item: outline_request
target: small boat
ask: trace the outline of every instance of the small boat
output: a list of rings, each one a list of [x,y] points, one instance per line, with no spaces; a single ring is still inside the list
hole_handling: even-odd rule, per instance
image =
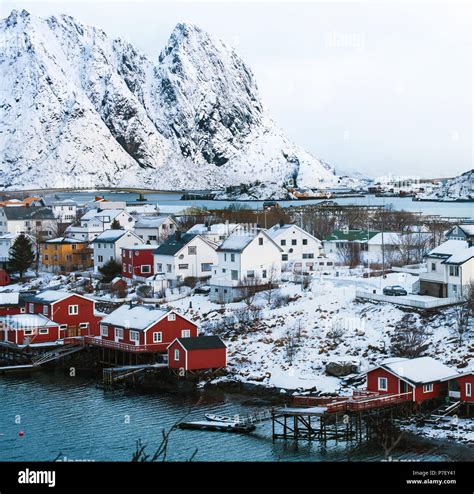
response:
[[[234,418],[230,417],[217,415],[208,413],[205,416],[206,420],[215,422],[234,423],[238,423],[239,421]]]
[[[255,425],[245,425],[234,422],[225,422],[213,421],[205,420],[207,421],[184,422],[177,424],[176,428],[185,429],[192,429],[199,430],[216,431],[225,432],[242,433],[246,433],[251,432],[255,429]]]

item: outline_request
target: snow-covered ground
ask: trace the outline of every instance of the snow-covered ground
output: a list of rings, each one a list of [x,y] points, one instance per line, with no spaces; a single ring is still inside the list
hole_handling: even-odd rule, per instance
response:
[[[268,302],[266,292],[258,293],[253,304],[261,308],[258,319],[249,328],[242,324],[230,329],[229,320],[241,311],[245,304],[241,302],[223,306],[209,302],[207,297],[200,295],[189,297],[170,304],[198,322],[202,328],[218,332],[227,342],[229,349],[229,378],[262,385],[280,387],[289,390],[315,389],[323,393],[350,393],[351,389],[344,378],[336,378],[325,374],[325,367],[328,362],[349,360],[358,363],[361,371],[390,357],[391,338],[398,325],[423,326],[428,329],[430,346],[428,354],[453,367],[474,359],[474,347],[466,343],[459,345],[454,332],[455,326],[452,309],[446,309],[430,316],[424,316],[417,312],[407,311],[389,304],[373,304],[354,301],[356,287],[375,287],[396,284],[409,288],[416,277],[402,273],[391,273],[386,279],[374,278],[366,279],[354,277],[332,278],[316,277],[304,292],[299,284],[287,282],[278,291],[279,295],[290,300],[283,307],[276,307]],[[292,350],[287,348],[290,334],[294,342]],[[274,300],[279,296],[274,293]]]
[[[474,442],[474,420],[472,419],[453,417],[440,424],[418,426],[415,424],[401,424],[400,427],[405,430],[427,437],[438,439],[449,439],[458,442],[473,444]]]

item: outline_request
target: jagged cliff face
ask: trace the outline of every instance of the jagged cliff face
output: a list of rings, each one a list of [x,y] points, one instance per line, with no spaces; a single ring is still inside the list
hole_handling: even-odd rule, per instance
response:
[[[46,20],[33,17],[25,11],[13,11],[9,17],[0,22],[0,46],[5,47],[0,53],[0,85],[7,90],[0,92],[0,186],[7,188],[50,187],[143,186],[163,189],[216,188],[244,183],[265,182],[269,192],[276,191],[291,177],[302,187],[318,187],[335,184],[336,179],[330,166],[313,157],[289,141],[276,126],[262,105],[252,72],[233,50],[195,26],[184,24],[177,25],[157,60],[153,62],[123,40],[111,40],[102,30],[83,25],[68,16],[52,17]]]

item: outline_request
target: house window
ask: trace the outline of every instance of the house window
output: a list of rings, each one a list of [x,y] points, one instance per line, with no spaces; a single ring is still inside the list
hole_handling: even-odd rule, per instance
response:
[[[187,270],[189,265],[187,264],[179,264],[178,267],[181,270]]]
[[[282,261],[288,261],[288,254],[282,254]]]
[[[59,329],[62,330],[67,330],[67,324],[63,324],[59,326]]]
[[[388,389],[388,379],[384,377],[379,377],[378,380],[378,390],[381,391],[387,391]]]
[[[450,276],[453,276],[458,277],[459,275],[459,266],[449,266],[449,272]]]
[[[267,278],[267,270],[262,270],[262,278],[265,279]]]
[[[103,336],[108,336],[108,326],[104,325],[101,325],[100,327],[102,337]]]
[[[34,313],[34,305],[35,304],[31,303],[29,305],[29,313]]]
[[[192,335],[191,334],[190,330],[182,330],[181,333],[181,337],[184,338],[188,338]]]
[[[115,337],[118,339],[123,339],[123,329],[121,328],[115,328]]]
[[[302,243],[303,245],[307,245],[308,244],[308,240],[306,239],[302,239]]]
[[[161,272],[162,270],[162,265],[161,263],[157,263],[157,272]]]
[[[171,313],[169,314],[168,315],[168,321],[175,321],[176,319],[176,315],[175,313]]]
[[[44,256],[44,260],[47,261],[49,260],[49,255],[45,254]]]
[[[197,251],[197,250],[196,246],[189,246],[188,249],[188,255],[196,255]]]
[[[466,397],[471,397],[472,395],[472,383],[467,382],[466,384],[465,382],[465,391]]]
[[[281,243],[281,246],[286,246],[286,240],[284,239],[282,239],[280,243]]]
[[[25,329],[24,331],[24,335],[26,336],[30,336],[34,334],[34,331],[31,329]]]
[[[259,239],[259,244],[260,246],[263,245],[263,239],[261,236]]]
[[[231,262],[235,262],[235,254],[231,254]]]
[[[103,257],[102,255],[98,255],[97,259],[99,263],[102,263],[103,261]]]
[[[149,265],[142,265],[141,268],[141,272],[144,273],[151,273],[151,266]]]
[[[48,334],[49,332],[48,328],[40,328],[39,330],[39,334]]]
[[[153,343],[161,343],[162,341],[162,332],[154,332],[153,335]]]
[[[167,272],[170,273],[172,272],[172,266],[171,264],[167,264]]]
[[[48,314],[48,309],[49,309],[48,305],[43,305],[43,315],[47,316]]]
[[[234,280],[238,280],[238,271],[236,270],[231,270],[231,279]]]
[[[89,327],[89,323],[87,322],[83,322],[79,324],[79,328],[82,329],[87,329]]]
[[[202,263],[201,266],[201,270],[204,272],[211,272],[212,270],[212,263]]]
[[[423,393],[429,393],[433,392],[433,384],[431,383],[427,384],[424,384],[423,387]]]
[[[293,245],[297,245],[297,240],[296,239],[292,239],[291,244]]]
[[[314,259],[314,254],[312,253],[307,253],[302,255],[303,259]]]
[[[247,270],[247,277],[250,278],[254,278],[255,276],[255,272],[253,270],[249,270],[248,272]]]
[[[179,349],[175,349],[174,352],[174,359],[175,361],[179,361],[180,357],[180,353]]]
[[[431,263],[431,271],[436,271],[436,263]]]
[[[78,315],[78,305],[69,305],[68,308],[68,314],[71,315]]]
[[[130,334],[130,340],[133,341],[138,342],[139,340],[139,335],[138,331],[132,331],[131,329]]]

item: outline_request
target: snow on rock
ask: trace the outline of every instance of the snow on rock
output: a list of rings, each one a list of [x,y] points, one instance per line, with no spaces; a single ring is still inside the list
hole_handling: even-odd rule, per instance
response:
[[[474,200],[474,169],[466,172],[459,176],[447,181],[447,183],[427,193],[416,195],[420,199],[424,199],[446,201]]]
[[[124,40],[109,38],[102,30],[82,24],[71,17],[64,15],[41,19],[22,11],[13,10],[9,17],[0,21],[0,85],[9,89],[0,95],[0,184],[5,188],[57,187],[142,186],[163,189],[215,188],[260,182],[257,193],[263,197],[281,194],[286,180],[293,179],[300,187],[322,187],[334,185],[338,180],[332,167],[312,156],[288,140],[272,120],[261,102],[253,73],[235,51],[196,26],[181,23],[176,26],[157,60],[153,62]]]

